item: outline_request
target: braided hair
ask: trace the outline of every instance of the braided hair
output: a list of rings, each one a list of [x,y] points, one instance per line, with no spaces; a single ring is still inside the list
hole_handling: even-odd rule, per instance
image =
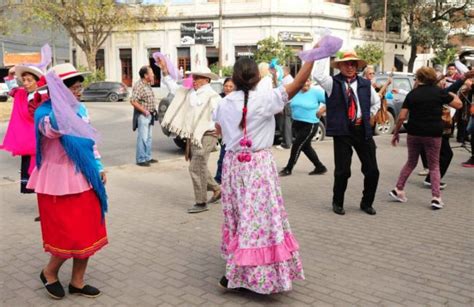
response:
[[[234,66],[232,79],[236,87],[236,90],[240,90],[244,92],[244,105],[242,111],[242,118],[239,127],[245,131],[246,125],[247,111],[247,107],[249,96],[249,91],[255,88],[260,80],[260,76],[259,72],[258,67],[255,61],[249,58],[240,58],[235,64]]]

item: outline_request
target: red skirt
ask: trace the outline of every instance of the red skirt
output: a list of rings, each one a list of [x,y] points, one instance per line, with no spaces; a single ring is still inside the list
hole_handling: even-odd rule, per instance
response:
[[[100,202],[93,189],[81,193],[69,195],[57,196],[37,193],[43,241],[43,246],[45,251],[62,258],[88,258],[108,243],[106,229],[105,220],[101,216]]]

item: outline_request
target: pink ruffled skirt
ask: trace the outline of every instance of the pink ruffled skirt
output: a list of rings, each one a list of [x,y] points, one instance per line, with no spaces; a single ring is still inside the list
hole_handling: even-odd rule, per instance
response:
[[[252,160],[247,163],[242,163],[237,160],[237,153],[227,152],[224,159],[221,185],[224,220],[222,232],[222,254],[226,261],[226,274],[229,288],[245,288],[261,294],[269,294],[292,290],[292,280],[304,279],[302,264],[298,251],[299,247],[297,242],[291,231],[283,201],[275,162],[270,150],[263,150],[252,154]]]

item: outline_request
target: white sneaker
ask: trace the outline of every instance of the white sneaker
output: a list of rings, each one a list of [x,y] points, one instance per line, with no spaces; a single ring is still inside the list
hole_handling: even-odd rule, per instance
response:
[[[434,210],[438,210],[443,208],[444,206],[444,204],[441,199],[435,198],[434,197],[431,201],[431,208]]]
[[[404,192],[402,191],[397,191],[397,189],[393,189],[393,190],[389,192],[389,195],[395,200],[402,203],[406,203],[407,201],[407,199]]]
[[[275,148],[279,150],[284,150],[287,149],[281,146],[281,145],[277,145]]]
[[[440,190],[444,190],[447,186],[447,184],[443,182],[440,182]],[[431,187],[431,183],[425,180],[423,183],[425,186],[430,187]]]
[[[420,176],[427,176],[429,173],[429,169],[424,169],[417,174]]]

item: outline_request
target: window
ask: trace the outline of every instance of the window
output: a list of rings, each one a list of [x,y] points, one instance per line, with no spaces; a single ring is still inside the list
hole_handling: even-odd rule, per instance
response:
[[[410,81],[406,78],[394,78],[393,81],[393,87],[397,89],[401,89],[407,91],[411,91],[412,88],[411,87]]]
[[[177,47],[178,55],[178,68],[181,72],[181,67],[183,72],[190,71],[191,69],[191,65],[190,48],[188,47],[179,47],[178,49]]]
[[[130,87],[132,86],[133,75],[132,64],[132,49],[128,48],[126,49],[119,49],[119,56],[121,64],[122,83]]]
[[[292,76],[295,76],[301,67],[302,63],[301,59],[300,58],[296,56],[297,57],[294,57],[292,61],[288,63],[288,67],[290,68],[290,72]],[[303,46],[299,45],[293,45],[288,47],[292,48],[293,54],[298,54],[298,52],[303,50]]]
[[[99,69],[104,70],[105,68],[105,54],[104,49],[99,49],[96,54],[95,63],[96,61],[96,68]]]
[[[149,65],[152,70],[154,74],[154,81],[152,85],[150,86],[155,87],[159,87],[161,83],[161,71],[159,67],[155,64],[155,61],[152,55],[154,54],[152,53],[159,52],[160,50],[160,48],[149,48],[148,51],[148,57]]]
[[[207,63],[209,67],[214,64],[218,64],[219,60],[219,52],[217,48],[213,47],[206,47],[206,55]]]

